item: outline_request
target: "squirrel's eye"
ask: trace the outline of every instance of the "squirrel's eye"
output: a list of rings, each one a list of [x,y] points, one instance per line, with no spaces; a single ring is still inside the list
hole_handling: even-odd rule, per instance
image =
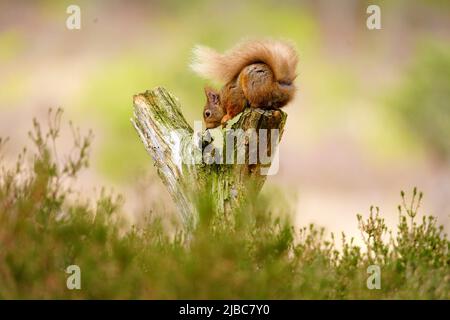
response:
[[[204,114],[206,118],[210,117],[211,116],[211,112],[208,110],[206,110]]]

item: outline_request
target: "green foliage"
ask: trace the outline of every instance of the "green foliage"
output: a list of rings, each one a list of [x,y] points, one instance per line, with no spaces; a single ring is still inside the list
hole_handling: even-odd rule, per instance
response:
[[[450,135],[450,110],[449,106],[450,96],[450,46],[426,43],[420,51],[418,57],[407,73],[406,78],[393,104],[395,108],[399,110],[401,118],[407,126],[410,133],[416,138],[424,143],[426,147],[436,155],[441,160],[449,159],[450,155],[450,141],[448,138]]]
[[[400,221],[395,235],[388,230],[377,208],[371,208],[369,218],[357,215],[365,246],[359,247],[342,235],[342,247],[338,251],[334,236],[327,240],[324,230],[311,225],[296,231],[287,217],[276,217],[268,211],[270,200],[264,198],[248,203],[230,216],[217,216],[207,194],[199,199],[200,223],[191,234],[164,227],[160,220],[150,217],[143,226],[127,228],[120,217],[122,198],[101,192],[97,200],[82,201],[77,197],[72,185],[81,170],[87,166],[91,135],[81,136],[78,130],[74,129],[74,146],[72,152],[61,161],[54,147],[60,131],[61,110],[49,113],[49,130],[45,133],[35,120],[30,137],[37,149],[30,158],[25,150],[19,157],[16,166],[2,169],[0,179],[0,298],[201,298],[294,299],[405,298],[409,299],[450,298],[450,243],[433,217],[424,217],[422,221],[416,221],[422,195],[415,188],[410,203],[402,191],[402,205],[399,209]],[[81,268],[81,290],[67,290],[65,269],[74,263]],[[381,290],[370,290],[366,288],[367,267],[373,264],[381,266]],[[7,141],[0,138],[0,152]]]

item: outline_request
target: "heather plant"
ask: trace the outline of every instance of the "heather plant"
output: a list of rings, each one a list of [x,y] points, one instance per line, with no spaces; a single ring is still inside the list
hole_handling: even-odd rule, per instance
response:
[[[270,209],[277,205],[270,197],[250,195],[248,202],[226,216],[218,215],[208,194],[200,195],[196,203],[199,214],[199,221],[195,229],[188,232],[176,225],[169,227],[161,219],[147,213],[145,223],[129,227],[123,220],[123,197],[104,192],[86,199],[79,195],[75,187],[80,172],[88,166],[92,134],[83,135],[80,130],[70,125],[73,135],[73,146],[67,155],[58,154],[58,140],[61,128],[61,110],[49,111],[48,130],[35,121],[29,137],[35,150],[21,152],[15,165],[7,166],[3,160],[0,179],[0,298],[131,298],[146,299],[189,298],[193,299],[230,298],[263,299],[450,299],[450,242],[434,216],[424,216],[419,220],[419,208],[424,195],[414,189],[410,197],[402,191],[397,230],[389,230],[378,207],[371,207],[368,216],[358,215],[356,220],[364,243],[361,247],[343,233],[339,238],[314,225],[295,229],[289,218],[290,213],[276,214]],[[66,284],[68,265],[78,265],[81,271],[81,290],[69,290]],[[367,287],[368,267],[374,265],[379,266],[381,273],[381,288],[372,290]],[[0,156],[10,142],[6,139],[0,139]]]

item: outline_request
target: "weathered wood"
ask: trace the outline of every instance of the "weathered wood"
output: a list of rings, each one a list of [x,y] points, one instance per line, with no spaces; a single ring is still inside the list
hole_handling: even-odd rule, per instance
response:
[[[270,167],[271,157],[267,165],[262,162],[262,155],[256,155],[262,144],[268,147],[270,156],[275,154],[276,145],[271,145],[271,135],[278,132],[279,136],[274,135],[274,141],[278,142],[281,137],[286,119],[286,114],[279,110],[265,110],[248,108],[229,122],[226,128],[209,129],[201,133],[195,133],[183,117],[178,100],[164,89],[159,87],[153,90],[134,96],[134,116],[131,120],[141,139],[148,153],[152,156],[159,175],[166,186],[180,212],[184,225],[189,228],[195,225],[198,218],[194,204],[197,195],[207,192],[212,195],[217,212],[224,214],[230,212],[244,200],[250,188],[257,193],[262,187],[267,176],[261,173]],[[244,151],[245,158],[243,163],[236,164],[236,157],[232,164],[222,163],[207,164],[215,156],[225,162],[227,158],[219,157],[218,146],[229,147],[236,153]],[[268,142],[251,140],[265,132],[259,129],[268,129]],[[234,136],[229,133],[234,133],[237,138],[236,144],[230,144]],[[256,157],[256,162],[251,163],[252,157]],[[279,131],[270,131],[274,129]]]

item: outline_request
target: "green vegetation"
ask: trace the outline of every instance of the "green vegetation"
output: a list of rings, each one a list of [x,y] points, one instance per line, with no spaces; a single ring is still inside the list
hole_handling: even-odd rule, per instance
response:
[[[450,125],[450,110],[449,106],[450,96],[450,46],[432,43],[425,43],[419,53],[417,58],[406,73],[404,82],[392,100],[394,109],[399,111],[400,118],[407,127],[408,131],[412,133],[413,138],[423,143],[436,159],[440,161],[444,161],[446,166],[450,155]]]
[[[418,222],[417,213],[423,195],[414,190],[410,199],[402,192],[402,204],[399,208],[399,226],[393,233],[388,230],[377,208],[371,208],[369,218],[357,217],[365,244],[361,248],[342,235],[342,249],[337,250],[334,236],[328,241],[323,230],[312,225],[296,231],[286,217],[275,217],[268,211],[270,199],[260,198],[228,217],[217,217],[206,196],[200,203],[200,224],[192,234],[165,228],[160,220],[149,218],[144,226],[128,228],[120,217],[122,199],[102,192],[96,200],[81,201],[73,187],[80,171],[87,166],[91,134],[84,137],[74,128],[74,146],[72,152],[64,158],[56,154],[55,142],[60,132],[61,111],[50,112],[49,130],[43,130],[35,120],[30,136],[37,152],[27,156],[26,150],[21,154],[15,166],[1,169],[0,178],[0,298],[191,298],[314,299],[351,298],[450,299],[450,243],[434,217],[425,217]],[[66,287],[66,267],[73,264],[81,266],[81,290],[70,291]],[[377,263],[381,269],[381,290],[370,290],[366,288],[367,266]],[[0,152],[6,141],[0,140]]]

